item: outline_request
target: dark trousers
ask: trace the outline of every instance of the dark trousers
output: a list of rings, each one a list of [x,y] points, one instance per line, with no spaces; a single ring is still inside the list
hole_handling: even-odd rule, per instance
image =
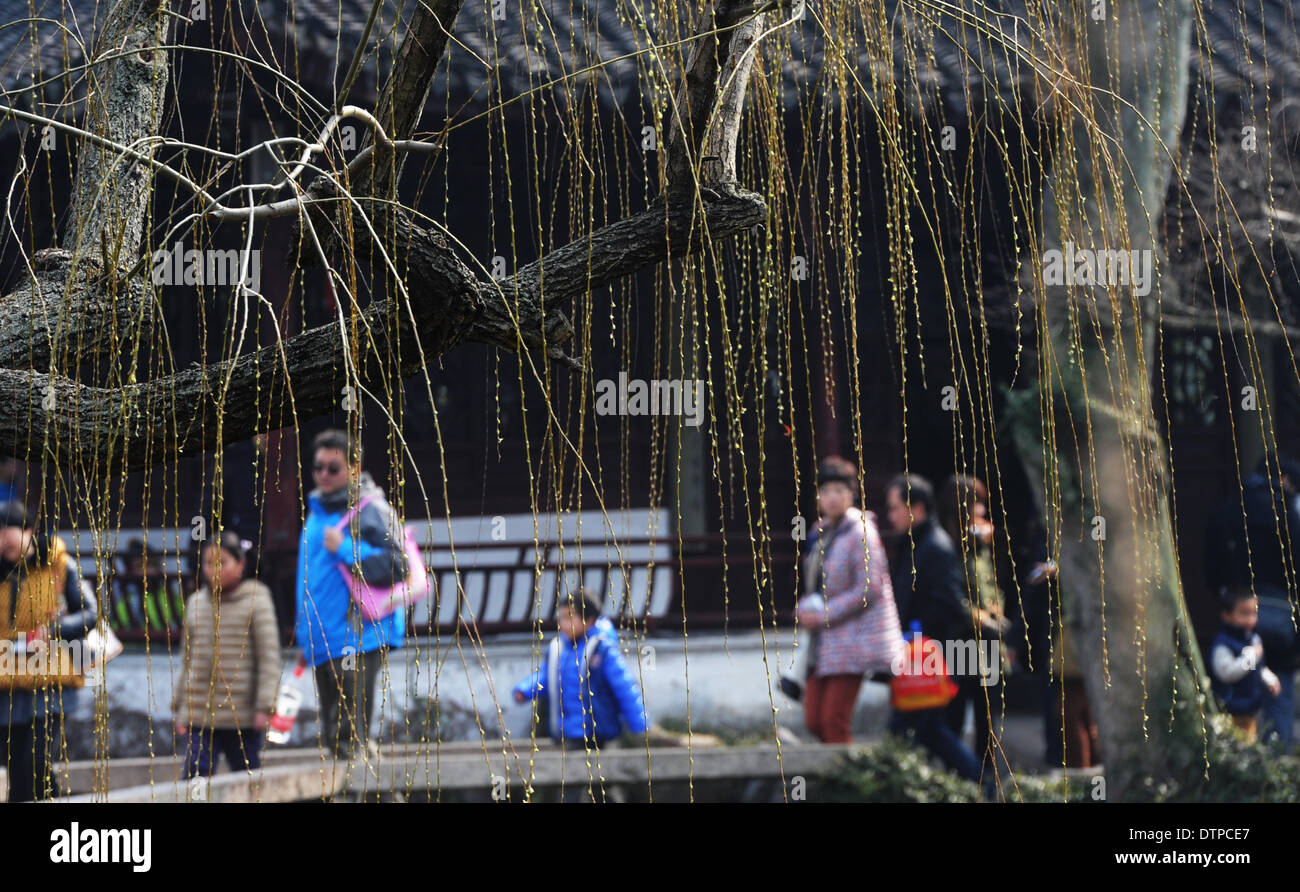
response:
[[[808,730],[823,743],[851,743],[851,721],[863,679],[862,675],[840,674],[821,677],[811,676],[807,679],[804,696],[805,718]]]
[[[1025,586],[1023,591],[1026,628],[1026,641],[1029,651],[1026,655],[1027,668],[1031,668],[1032,687],[1037,698],[1043,721],[1044,759],[1047,765],[1061,767],[1065,760],[1062,737],[1062,721],[1060,709],[1060,665],[1052,665],[1060,659],[1057,616],[1056,595],[1049,593],[1047,585]],[[1051,644],[1055,640],[1057,644],[1055,651]]]
[[[918,743],[943,762],[945,766],[962,777],[975,782],[981,782],[981,773],[979,760],[951,730],[946,723],[945,707],[905,712],[895,710],[891,716],[889,729],[892,734],[902,736],[909,732],[913,733]]]
[[[951,731],[960,737],[963,731],[967,704],[973,704],[976,730],[976,748],[979,749],[980,731],[979,727],[981,719],[987,720],[987,716],[982,716],[980,707],[984,704],[977,678],[964,676],[957,679],[958,689],[957,693],[945,709],[945,722]]]
[[[224,755],[231,770],[237,772],[255,770],[261,767],[261,752],[264,735],[250,729],[218,729],[192,728],[189,734],[186,762],[186,779],[215,774],[220,755]]]
[[[369,722],[384,651],[380,650],[362,654],[353,654],[337,658],[316,667],[315,673],[319,702],[321,730],[325,748],[339,758],[346,760],[365,751],[369,738]]]
[[[1045,741],[1045,763],[1059,768],[1065,764],[1065,759],[1060,702],[1062,694],[1062,683],[1060,677],[1050,678],[1045,668],[1043,671],[1034,673],[1043,716]]]
[[[59,751],[62,726],[61,716],[56,714],[47,719],[39,718],[26,723],[0,726],[0,750],[8,776],[8,802],[21,802],[56,798],[60,793],[57,782],[51,770],[51,756]]]
[[[1295,716],[1295,667],[1296,633],[1292,624],[1291,609],[1287,591],[1274,587],[1259,586],[1259,614],[1256,632],[1262,638],[1267,666],[1278,675],[1282,689],[1276,697],[1266,692],[1260,726],[1261,738],[1272,742],[1285,755],[1291,748]]]
[[[982,685],[979,676],[970,676],[959,679],[959,693],[945,708],[945,721],[950,730],[961,740],[967,702],[971,704],[973,712],[974,728],[973,752],[987,773],[997,765],[998,773],[1004,777],[1009,776],[1009,767],[999,748],[1003,727],[1003,686],[1001,682],[993,685]]]

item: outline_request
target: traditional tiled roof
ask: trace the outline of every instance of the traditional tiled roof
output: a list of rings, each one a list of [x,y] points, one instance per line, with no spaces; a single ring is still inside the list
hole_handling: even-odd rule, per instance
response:
[[[498,78],[504,95],[518,94],[599,63],[606,67],[597,76],[603,100],[623,103],[653,91],[654,61],[635,55],[657,40],[689,33],[688,24],[655,21],[650,0],[539,0],[525,5],[512,0],[468,0],[456,20],[455,36],[435,86],[435,97],[481,94],[488,74]],[[896,74],[913,71],[923,93],[929,92],[951,109],[962,110],[972,86],[977,99],[988,90],[1005,91],[1026,73],[1006,47],[1028,39],[1024,0],[962,0],[940,14],[932,5],[886,0],[887,20],[893,37]],[[1209,55],[1193,52],[1198,76],[1212,74],[1216,90],[1257,95],[1267,83],[1300,85],[1300,62],[1295,5],[1289,0],[1206,0],[1198,5],[1206,23]],[[12,90],[82,62],[81,45],[90,41],[114,0],[0,0],[0,86]],[[371,4],[365,0],[237,0],[228,7],[241,28],[266,37],[270,46],[284,51],[293,42],[299,56],[314,56],[346,65],[364,29]],[[779,61],[786,79],[787,105],[794,105],[799,90],[814,84],[829,41],[812,13],[768,42],[769,58]],[[394,5],[409,18],[415,2],[385,3],[370,43],[394,48],[405,26],[394,21]],[[178,40],[209,41],[200,23],[178,27]],[[871,72],[867,51],[859,51],[858,76],[868,83]],[[224,8],[225,0],[186,0],[179,9],[198,3]],[[870,32],[877,26],[864,20],[857,26]],[[845,40],[830,38],[830,47],[844,47]],[[210,23],[218,9],[205,13]]]
[[[650,102],[665,80],[655,60],[645,52],[655,41],[668,42],[691,33],[690,23],[657,21],[647,0],[543,0],[525,5],[512,0],[468,0],[455,22],[454,37],[434,85],[432,101],[447,98],[487,102],[489,81],[505,96],[523,94],[545,83],[579,75],[577,84],[589,80],[598,85],[602,102],[625,105],[640,98]],[[976,29],[962,30],[952,15],[894,15],[899,0],[888,0],[899,76],[919,65],[921,87],[957,109],[972,90],[1007,89],[1017,68],[1001,45],[1020,36],[1013,14],[1023,12],[1022,0],[996,0],[971,13],[987,27],[1005,32],[1004,39],[987,42],[983,67],[969,65],[968,55],[951,35],[975,33]],[[0,0],[0,20],[16,24],[0,30],[0,87],[11,91],[83,63],[82,44],[89,44],[108,12],[110,0]],[[246,0],[229,6],[240,28],[262,37],[280,59],[312,57],[346,67],[364,29],[371,4],[362,0]],[[816,77],[827,49],[827,37],[811,13],[764,44],[770,60],[780,63],[787,107],[794,107],[801,91],[817,89]],[[371,35],[371,46],[386,46],[387,60],[405,28],[394,22],[393,4],[387,4]],[[177,27],[176,39],[185,42],[211,42],[202,22]],[[860,73],[869,80],[869,60],[866,51],[859,52]],[[578,73],[596,65],[601,70],[584,76]],[[414,2],[400,4],[408,18]],[[208,9],[205,20],[211,23],[216,10]],[[831,46],[843,46],[843,40],[832,39]],[[211,6],[223,0],[202,0]]]
[[[656,22],[650,0],[539,0],[525,5],[511,0],[467,0],[456,21],[454,38],[435,84],[434,98],[482,95],[490,74],[505,96],[516,95],[598,64],[602,99],[623,104],[653,91],[655,64],[641,52],[654,42],[689,33],[688,23]],[[953,110],[962,110],[973,86],[977,103],[989,90],[1004,92],[1027,74],[1008,47],[1028,40],[1024,0],[963,0],[940,14],[930,5],[887,0],[885,5],[893,42],[897,81],[919,82],[921,90]],[[1290,0],[1206,0],[1200,4],[1210,53],[1193,52],[1197,75],[1212,75],[1217,91],[1258,96],[1266,84],[1300,85],[1300,59],[1295,6]],[[12,90],[82,62],[81,43],[89,43],[114,0],[0,0],[0,64],[0,86]],[[238,0],[229,7],[240,27],[265,36],[273,50],[284,51],[292,41],[299,57],[314,56],[346,66],[364,28],[371,4],[365,0]],[[828,47],[844,47],[845,40],[827,36],[811,13],[767,42],[770,60],[779,60],[786,81],[786,105],[794,105],[799,90],[813,88]],[[387,48],[385,60],[400,39],[405,25],[394,21],[395,4],[409,17],[415,2],[385,3],[370,42]],[[178,27],[177,40],[210,42],[201,23]],[[868,51],[859,50],[858,74],[865,84],[871,82]],[[194,3],[223,6],[225,0],[185,0]],[[870,33],[877,25],[864,21],[856,26]],[[218,10],[207,10],[209,23]]]

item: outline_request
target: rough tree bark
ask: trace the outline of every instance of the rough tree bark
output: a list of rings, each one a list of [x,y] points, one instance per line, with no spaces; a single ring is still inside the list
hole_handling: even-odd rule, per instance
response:
[[[33,259],[27,279],[0,300],[0,368],[49,371],[53,362],[77,378],[77,366],[94,367],[98,358],[123,346],[120,342],[124,328],[146,329],[150,313],[142,281],[130,281],[126,274],[136,261],[143,234],[150,192],[150,173],[145,164],[89,142],[81,147],[70,211],[63,235],[63,247],[42,250]],[[152,145],[145,141],[156,135],[160,127],[169,66],[167,53],[153,48],[165,42],[167,23],[161,0],[138,0],[117,5],[106,22],[89,76],[85,130],[152,158]]]
[[[120,299],[123,319],[142,312],[149,292],[124,274],[142,250],[141,215],[148,196],[145,162],[82,149],[76,178],[83,190],[127,171],[120,187],[94,205],[80,192],[73,251],[38,254],[34,277],[3,299],[3,305],[27,316],[0,335],[0,453],[26,459],[38,456],[47,440],[76,444],[78,454],[100,472],[133,470],[212,450],[282,425],[292,411],[300,420],[334,410],[340,402],[345,333],[335,322],[224,363],[125,386],[97,386],[69,376],[47,358],[109,348],[102,324],[105,302]],[[572,334],[562,309],[572,297],[766,222],[767,210],[761,196],[741,190],[734,183],[736,131],[749,69],[747,63],[719,89],[719,65],[692,66],[689,116],[706,120],[710,104],[723,108],[714,127],[694,126],[675,138],[675,157],[721,156],[717,171],[702,170],[697,188],[667,190],[645,211],[556,250],[499,284],[479,277],[455,254],[441,234],[418,227],[406,213],[386,214],[374,240],[356,224],[349,244],[328,237],[338,226],[339,187],[317,179],[302,203],[302,217],[318,224],[329,263],[340,265],[387,250],[409,297],[380,300],[359,312],[373,337],[358,366],[360,386],[377,385],[384,376],[408,376],[458,343],[477,341],[509,349],[539,350],[552,359],[567,359],[559,346]],[[85,130],[148,154],[147,136],[154,135],[168,60],[158,46],[167,27],[159,0],[125,0],[114,7],[94,54],[97,60],[127,44],[141,46],[138,56],[106,63],[113,73],[101,114],[92,100]],[[389,141],[411,138],[461,0],[441,0],[417,13],[397,57],[377,115]],[[741,32],[751,44],[765,13],[790,6],[786,1],[719,0],[700,17],[697,35],[723,27]],[[369,167],[349,190],[354,202],[393,188],[397,164],[379,139]],[[95,266],[95,256],[113,258],[114,272],[104,273]],[[104,252],[92,243],[105,231]]]

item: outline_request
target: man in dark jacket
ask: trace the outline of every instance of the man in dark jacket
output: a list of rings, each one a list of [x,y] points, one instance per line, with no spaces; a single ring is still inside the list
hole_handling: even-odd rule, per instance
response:
[[[1209,519],[1206,544],[1206,575],[1212,591],[1218,598],[1227,589],[1242,586],[1253,589],[1258,598],[1259,613],[1256,631],[1263,643],[1265,658],[1278,677],[1282,687],[1278,695],[1267,695],[1263,706],[1260,739],[1275,742],[1285,753],[1291,746],[1294,721],[1295,666],[1297,651],[1291,605],[1295,595],[1300,564],[1300,509],[1297,504],[1297,486],[1300,482],[1300,465],[1289,458],[1265,455],[1254,472],[1244,480],[1240,497],[1229,497]]]
[[[0,645],[10,651],[0,665],[19,676],[26,674],[17,668],[20,663],[28,667],[38,641],[46,654],[58,653],[59,642],[83,641],[97,623],[95,597],[83,583],[76,562],[56,536],[36,535],[29,525],[23,504],[15,501],[0,502]],[[53,798],[60,794],[51,769],[51,754],[58,754],[63,744],[63,711],[72,704],[75,688],[52,684],[33,689],[17,686],[18,678],[8,678],[0,689],[0,755],[8,772],[9,802]],[[42,671],[54,672],[62,663],[52,658],[44,661]],[[82,648],[74,647],[67,652],[84,655]]]
[[[950,647],[971,637],[971,617],[964,600],[964,578],[960,558],[952,542],[934,518],[934,492],[930,482],[916,475],[901,475],[892,479],[886,489],[887,517],[893,529],[904,534],[896,559],[890,562],[894,592],[905,636],[913,621],[920,622],[921,634],[938,642],[947,653]],[[945,707],[893,713],[889,730],[896,735],[912,731],[919,742],[958,775],[977,782],[982,778],[979,760],[945,722]],[[968,670],[978,671],[977,665]]]
[[[923,634],[939,641],[963,641],[972,638],[971,614],[965,604],[965,580],[961,558],[953,542],[933,516],[934,495],[931,483],[916,475],[899,475],[887,487],[887,516],[894,529],[905,534],[899,549],[898,560],[891,563],[893,587],[903,629],[907,629],[913,620],[920,620]]]

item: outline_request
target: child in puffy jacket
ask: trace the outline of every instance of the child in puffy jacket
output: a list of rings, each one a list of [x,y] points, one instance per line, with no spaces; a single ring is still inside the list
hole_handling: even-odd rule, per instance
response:
[[[1257,718],[1264,701],[1266,691],[1276,696],[1280,691],[1279,678],[1265,666],[1263,646],[1259,635],[1254,632],[1258,619],[1258,602],[1253,591],[1244,587],[1232,587],[1220,595],[1221,627],[1211,646],[1210,657],[1213,693],[1222,702],[1234,725],[1243,732],[1249,741],[1254,742],[1257,731]]]
[[[282,659],[278,627],[272,597],[265,584],[244,576],[250,544],[228,529],[219,540],[208,544],[202,551],[200,569],[207,583],[191,596],[186,608],[182,670],[174,690],[172,708],[178,735],[188,735],[185,769],[187,778],[212,775],[223,753],[232,771],[251,771],[260,768],[262,745],[279,687]]]
[[[616,630],[610,622],[598,618],[602,604],[598,595],[587,587],[564,597],[557,608],[558,634],[549,644],[538,670],[514,688],[514,699],[520,704],[536,698],[544,699],[544,708],[539,710],[547,725],[551,737],[562,744],[599,748],[618,738],[625,729],[632,734],[645,734],[648,722],[639,685],[622,656]]]

